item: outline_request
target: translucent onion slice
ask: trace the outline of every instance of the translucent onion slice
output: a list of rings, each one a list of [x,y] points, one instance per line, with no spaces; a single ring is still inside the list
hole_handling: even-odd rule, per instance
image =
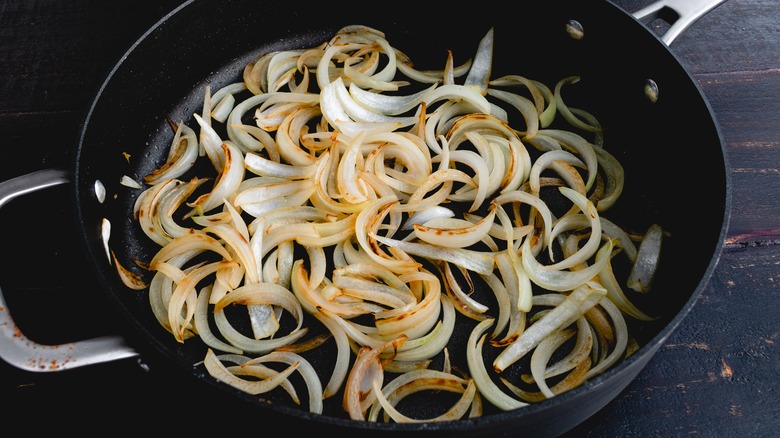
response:
[[[244,176],[245,168],[243,162],[243,155],[237,147],[228,143],[222,143],[222,150],[224,154],[224,165],[218,178],[216,181],[212,191],[199,197],[193,202],[187,205],[193,208],[192,214],[201,214],[206,213],[219,206],[223,203],[225,199],[232,199]]]
[[[491,114],[492,107],[488,101],[481,92],[477,89],[463,85],[453,84],[449,84],[440,86],[428,93],[422,101],[429,107],[438,102],[447,100],[462,101],[471,105],[477,113],[486,114]]]
[[[562,96],[562,89],[564,85],[578,83],[581,77],[578,76],[570,76],[561,80],[556,84],[554,92],[555,101],[556,103],[558,112],[562,115],[567,122],[580,129],[591,132],[596,132],[601,131],[599,127],[591,125],[578,118],[566,104]]]
[[[533,378],[540,390],[548,399],[552,398],[556,395],[550,388],[547,383],[545,373],[549,360],[562,344],[569,340],[574,334],[574,330],[559,330],[553,332],[542,340],[534,350],[531,356],[530,367]]]
[[[402,336],[397,339],[389,341],[375,348],[363,347],[359,349],[357,356],[346,381],[343,398],[343,407],[352,420],[365,420],[366,412],[376,396],[373,392],[374,381],[383,382],[384,373],[379,356],[388,349],[396,349],[405,342],[406,337]]]
[[[638,251],[627,280],[627,286],[635,291],[643,293],[647,293],[652,287],[659,260],[663,238],[663,228],[657,224],[653,224],[648,229],[644,235],[639,245]]]
[[[295,366],[295,370],[298,371],[303,378],[308,389],[309,409],[309,413],[321,414],[323,410],[323,390],[317,373],[311,363],[302,356],[296,353],[281,351],[275,351],[247,361],[243,366],[249,366],[255,364],[274,362],[286,363],[291,367]]]
[[[164,164],[148,174],[144,177],[144,181],[148,184],[153,185],[166,179],[177,178],[181,176],[193,167],[198,157],[199,148],[197,136],[194,130],[182,122],[179,122],[173,139],[171,143],[168,155]]]
[[[160,222],[159,209],[159,204],[166,194],[173,190],[181,182],[175,179],[169,179],[147,188],[142,197],[139,197],[140,203],[137,204],[137,219],[142,230],[147,237],[161,246],[165,246],[173,237],[168,234]]]
[[[599,165],[598,157],[595,151],[597,147],[578,134],[571,131],[556,129],[544,129],[539,132],[558,141],[562,146],[576,153],[587,166],[586,190],[590,190],[594,183],[598,173]]]
[[[622,164],[610,153],[601,147],[594,147],[600,167],[606,175],[606,193],[598,200],[596,204],[599,211],[605,211],[613,206],[622,193],[625,181],[625,176]]]
[[[429,244],[412,242],[407,242],[388,238],[374,234],[370,234],[370,237],[382,244],[399,249],[406,253],[422,257],[433,261],[440,260],[450,262],[471,271],[486,275],[492,272],[494,265],[494,256],[490,253],[483,252],[462,248],[457,248],[441,247]]]
[[[387,115],[399,115],[408,112],[420,105],[424,100],[438,85],[435,83],[420,91],[409,95],[396,95],[384,94],[362,89],[354,82],[349,85],[349,92],[352,98],[358,103],[364,107],[375,113]]]
[[[337,357],[330,377],[323,391],[322,397],[325,399],[336,395],[341,388],[349,371],[351,352],[349,345],[349,339],[343,329],[330,318],[319,312],[312,313],[329,331],[334,337],[337,347]]]
[[[494,319],[489,318],[482,321],[475,326],[469,336],[466,352],[469,371],[475,382],[480,394],[498,408],[504,411],[509,411],[527,406],[529,404],[511,397],[502,391],[493,381],[485,366],[482,351],[485,338],[485,331],[494,323]]]
[[[606,290],[596,283],[590,282],[573,290],[567,297],[565,301],[548,312],[541,318],[530,326],[513,342],[499,353],[498,357],[493,361],[493,367],[497,372],[501,372],[514,363],[539,344],[543,339],[556,330],[566,327],[592,307],[606,294]]]
[[[442,307],[441,316],[441,323],[436,325],[428,334],[406,342],[397,353],[395,357],[395,361],[400,361],[411,362],[429,359],[442,352],[446,347],[453,333],[456,322],[456,316],[455,309],[450,298],[446,295],[440,295],[440,302]]]
[[[300,363],[293,363],[283,371],[267,379],[259,380],[250,380],[241,378],[230,372],[221,362],[217,357],[213,350],[209,348],[204,359],[203,363],[211,376],[233,387],[250,394],[257,394],[266,393],[276,388],[296,370]]]
[[[436,390],[438,386],[437,381],[441,381],[448,388],[442,387],[437,389],[441,390],[462,393],[464,392],[464,385],[468,385],[469,381],[448,372],[429,369],[418,369],[400,374],[381,388],[381,392],[384,397],[386,403],[382,403],[379,399],[372,405],[366,420],[373,422],[378,421],[383,405],[388,404],[393,407],[405,397],[414,393],[427,390]],[[415,422],[421,419],[412,419],[407,417],[405,421],[399,421],[396,417],[392,418],[397,422]],[[386,421],[390,418],[387,412],[384,416]],[[405,416],[399,413],[401,418]]]
[[[492,71],[493,61],[494,33],[492,26],[480,41],[474,59],[473,63],[464,82],[465,86],[474,88],[483,96],[487,94],[488,90],[488,85]]]
[[[211,330],[209,320],[210,311],[209,306],[211,295],[212,285],[206,285],[198,294],[197,306],[194,318],[194,324],[199,336],[207,346],[213,349],[224,352],[238,354],[243,354],[242,350],[219,339]]]
[[[626,314],[639,320],[649,321],[656,318],[648,315],[633,304],[623,291],[614,274],[611,263],[605,263],[599,275],[599,282],[606,288],[608,298],[619,308]],[[611,251],[607,251],[607,247],[603,247],[596,255],[597,264],[601,259],[610,259],[611,255]]]
[[[464,220],[458,220],[456,223],[450,220],[444,221],[431,220],[423,224],[414,224],[414,235],[421,240],[430,244],[450,248],[463,248],[471,246],[484,239],[490,230],[496,214],[496,205],[492,204],[490,210],[486,216],[476,223],[472,223]]]
[[[447,218],[452,218],[455,214],[450,208],[438,205],[422,210],[418,210],[411,213],[401,228],[407,230],[413,229],[415,224],[423,224],[433,219],[446,217]]]
[[[427,390],[441,391],[462,392],[462,395],[457,402],[444,413],[436,417],[421,419],[414,419],[403,414],[395,408],[394,404],[401,400],[406,394],[399,396],[395,403],[389,401],[382,392],[381,383],[375,379],[372,386],[377,399],[379,403],[382,407],[395,422],[402,423],[434,422],[449,421],[453,421],[462,418],[468,410],[476,394],[476,386],[471,379],[464,391],[460,382],[447,379],[437,378],[431,378],[433,379],[417,380],[407,385],[408,393],[420,392]]]

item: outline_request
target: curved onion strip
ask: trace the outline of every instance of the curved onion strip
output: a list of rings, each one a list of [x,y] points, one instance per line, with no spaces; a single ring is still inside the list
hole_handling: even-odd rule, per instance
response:
[[[234,328],[223,311],[213,311],[214,320],[218,330],[226,340],[226,341],[248,353],[253,353],[262,354],[267,353],[277,348],[288,345],[296,341],[305,335],[308,331],[307,327],[295,330],[286,335],[270,339],[256,339],[246,336]]]
[[[297,166],[285,163],[281,163],[265,158],[254,152],[245,153],[244,162],[245,167],[251,172],[261,176],[268,176],[292,179],[300,179],[311,178],[314,174],[316,170],[316,165],[312,164],[307,166]]]
[[[451,84],[442,85],[431,91],[422,101],[429,107],[440,101],[447,100],[453,100],[466,102],[472,106],[477,113],[486,114],[491,114],[491,105],[479,90],[463,85]]]
[[[564,102],[561,92],[563,86],[567,84],[573,84],[579,82],[580,78],[579,76],[570,76],[559,81],[556,85],[554,91],[554,95],[558,111],[564,118],[567,122],[580,129],[591,132],[599,132],[601,128],[589,124],[583,121],[573,114],[570,108]]]
[[[442,206],[435,206],[424,210],[419,210],[412,213],[403,224],[402,229],[407,230],[413,229],[415,224],[423,224],[433,219],[447,217],[445,218],[450,218],[454,216],[454,212],[449,208]]]
[[[321,286],[312,287],[309,282],[303,260],[295,260],[293,267],[291,285],[293,292],[301,303],[302,307],[309,313],[314,313],[319,310],[328,316],[333,316],[336,322],[341,323],[341,317],[352,317],[372,313],[377,310],[378,306],[362,305],[351,305],[329,300],[323,296]],[[346,330],[349,328],[342,325]]]
[[[587,359],[580,363],[569,373],[566,376],[553,386],[550,389],[553,394],[559,394],[574,388],[578,386],[584,382],[586,373],[589,369],[591,360]],[[514,385],[503,377],[498,378],[508,387],[511,392],[523,400],[529,403],[540,402],[548,398],[540,391],[536,392],[526,391]]]
[[[594,147],[594,148],[600,167],[606,175],[606,192],[596,203],[597,207],[600,211],[604,211],[612,207],[621,195],[624,187],[625,177],[623,166],[614,156],[601,147]]]
[[[120,279],[124,285],[133,290],[143,290],[149,286],[140,275],[128,269],[121,264],[112,250],[110,255],[115,266]]]
[[[241,390],[250,394],[259,394],[268,392],[277,387],[293,373],[300,363],[293,363],[285,370],[267,379],[261,380],[251,380],[243,379],[230,372],[221,362],[209,347],[203,362],[210,375],[215,378],[233,387]]]
[[[215,272],[223,267],[232,265],[236,263],[232,261],[219,261],[205,264],[190,271],[182,278],[178,281],[168,304],[168,310],[169,324],[176,340],[180,342],[184,342],[184,334],[188,326],[194,317],[197,297],[195,289],[196,285],[207,276]]]
[[[587,242],[573,254],[556,263],[546,266],[546,270],[560,270],[567,269],[585,262],[595,254],[599,247],[601,240],[601,225],[598,212],[592,202],[576,191],[567,187],[559,187],[561,193],[572,201],[585,215],[588,219],[591,232]],[[555,229],[562,223],[565,227],[566,222],[558,222],[552,229],[550,236],[555,236],[559,231]]]
[[[435,83],[420,91],[409,95],[391,95],[378,93],[362,89],[354,82],[349,85],[349,92],[353,99],[361,105],[370,110],[376,113],[388,115],[398,115],[411,110],[420,105],[433,89],[439,85]]]
[[[462,289],[458,280],[454,274],[450,263],[442,262],[440,268],[443,272],[443,281],[451,298],[457,302],[460,308],[464,308],[462,312],[467,310],[467,315],[475,319],[482,319],[481,315],[489,310],[488,306],[476,300],[468,293]]]
[[[235,226],[226,224],[217,224],[204,228],[203,231],[207,233],[213,233],[223,240],[226,245],[234,250],[240,263],[244,268],[250,283],[258,283],[260,280],[260,273],[256,268],[255,255],[246,237],[242,235],[240,231]],[[244,225],[243,220],[240,224]]]
[[[385,284],[370,280],[357,278],[350,276],[339,275],[334,273],[333,282],[334,286],[343,290],[345,295],[356,297],[364,295],[375,298],[381,301],[383,296],[387,299],[388,303],[384,304],[394,307],[401,307],[415,303],[416,299],[408,289],[400,289]],[[397,303],[391,306],[389,302]]]
[[[612,269],[612,263],[606,262],[599,274],[599,282],[607,289],[607,297],[626,314],[638,320],[650,321],[656,319],[640,310],[637,306],[632,303],[624,293],[617,280]],[[609,260],[611,257],[611,251],[607,251],[604,247],[596,255],[596,263],[599,263],[599,260]]]
[[[161,246],[165,246],[173,237],[168,234],[160,222],[159,205],[162,199],[179,185],[181,181],[174,179],[168,179],[150,187],[145,190],[141,201],[137,207],[137,219],[142,230],[147,237]]]
[[[178,271],[178,275],[172,274],[167,269],[155,272],[149,284],[149,293],[148,298],[151,309],[155,317],[163,328],[172,333],[169,323],[168,312],[168,303],[173,290],[174,279],[178,280],[184,275],[180,268],[187,263],[193,258],[203,251],[195,248],[195,250],[187,251],[173,257],[169,261],[157,263],[157,267],[162,266],[174,268]]]
[[[508,260],[508,264],[499,265],[499,269],[502,275],[510,284],[514,284],[514,278],[516,278],[518,287],[510,290],[518,290],[517,297],[512,310],[514,312],[517,308],[517,311],[525,313],[531,310],[533,293],[529,276],[528,276],[523,267],[515,249],[513,241],[514,237],[510,219],[502,207],[498,207],[497,214],[503,227],[507,236],[507,250],[499,256],[496,257],[496,261],[505,262]],[[510,329],[508,336],[512,336],[516,331]],[[512,322],[516,322],[514,318]]]
[[[445,413],[437,417],[424,419],[414,419],[399,412],[390,401],[389,402],[382,392],[381,383],[377,380],[373,380],[373,387],[374,393],[379,403],[382,407],[395,422],[403,423],[453,421],[462,418],[469,408],[476,393],[476,387],[472,379],[469,381],[467,386],[459,400]],[[459,382],[437,378],[430,382],[428,386],[424,384],[429,382],[423,381],[408,392],[417,392],[428,390],[460,392],[463,388]]]
[[[575,344],[567,355],[548,367],[544,371],[544,378],[554,377],[569,372],[587,360],[592,351],[594,339],[593,338],[593,331],[588,322],[588,316],[593,312],[593,308],[585,313],[585,316],[578,318],[576,322],[577,326],[577,338]],[[546,294],[552,297],[558,297],[561,295],[555,294]],[[600,305],[609,300],[603,300],[598,303]],[[561,302],[566,298],[561,297]]]
[[[399,61],[397,67],[400,72],[409,78],[417,82],[426,84],[431,83],[436,83],[441,81],[445,78],[446,74],[444,70],[419,70],[415,69],[409,57],[396,49],[396,54]],[[451,77],[460,77],[468,73],[474,60],[469,58],[464,63],[449,69]]]
[[[502,391],[493,381],[488,373],[483,360],[482,348],[486,336],[484,333],[494,322],[493,318],[488,318],[477,324],[472,331],[469,337],[466,352],[469,372],[472,376],[481,395],[501,410],[508,411],[520,408],[528,405],[528,404],[513,398]]]
[[[275,376],[281,372],[261,364],[257,364],[246,366],[242,366],[252,359],[250,357],[238,354],[225,353],[217,355],[217,359],[224,365],[226,369],[236,376],[250,376],[259,379],[267,379]],[[295,388],[289,379],[285,379],[278,385],[289,394],[292,400],[297,406],[301,403]],[[233,362],[236,365],[226,365]]]
[[[315,370],[309,361],[300,355],[296,353],[280,351],[274,351],[248,361],[241,366],[247,366],[255,364],[271,362],[279,362],[288,364],[296,367],[295,370],[298,371],[303,378],[308,388],[309,408],[309,413],[321,414],[323,409],[323,392],[320,380]]]
[[[532,101],[520,95],[492,88],[487,89],[488,94],[510,104],[518,110],[524,119],[526,128],[525,131],[520,131],[520,134],[526,139],[534,137],[537,133],[539,129],[539,114],[537,111],[536,104]]]
[[[193,214],[202,214],[208,212],[222,204],[225,199],[232,199],[243,178],[245,169],[243,162],[243,155],[239,149],[231,144],[227,143],[222,143],[222,149],[224,153],[224,165],[214,186],[212,191],[199,197],[193,202],[187,205],[193,208]]]
[[[339,77],[329,85],[335,88],[334,92],[337,98],[345,112],[352,120],[359,122],[382,123],[398,123],[398,127],[401,128],[412,125],[416,122],[416,118],[412,116],[403,117],[399,116],[389,116],[382,113],[374,112],[358,103],[354,99],[344,84],[343,80]]]
[[[555,393],[551,390],[546,381],[545,370],[549,361],[552,356],[560,346],[571,338],[574,334],[574,330],[557,330],[552,333],[543,339],[534,350],[531,356],[530,367],[533,378],[540,390],[548,399],[554,397]]]
[[[441,388],[444,390],[455,390],[461,393],[463,392],[463,385],[467,385],[470,382],[447,372],[430,369],[416,369],[399,375],[394,378],[383,387],[381,389],[382,394],[386,397],[386,402],[395,407],[401,399],[411,393],[431,388],[431,383],[437,379],[452,385],[449,389]],[[382,409],[382,404],[378,398],[372,405],[368,414],[366,420],[373,422],[377,421]],[[386,420],[390,417],[386,413],[384,416]],[[421,387],[421,382],[426,385],[426,388]]]
[[[462,248],[470,246],[482,240],[489,232],[495,216],[496,205],[492,204],[488,214],[478,222],[473,224],[467,221],[464,221],[467,225],[456,228],[444,227],[437,227],[435,221],[430,221],[425,224],[414,224],[414,233],[417,238],[427,243],[444,247],[455,248]]]
[[[199,148],[197,136],[194,130],[183,123],[179,122],[165,163],[161,166],[144,176],[144,181],[151,186],[167,179],[176,178],[181,176],[193,167],[198,157]]]
[[[228,138],[234,142],[242,151],[258,151],[262,150],[269,144],[275,144],[273,138],[261,129],[252,129],[251,125],[245,128],[242,119],[247,112],[260,105],[266,100],[273,96],[273,94],[262,93],[251,97],[241,102],[234,107],[227,119],[226,128]],[[256,134],[258,137],[251,135]]]
[[[406,340],[406,336],[402,336],[397,339],[386,342],[375,348],[361,347],[358,352],[357,356],[346,381],[342,405],[352,420],[364,420],[366,412],[376,396],[373,392],[373,381],[383,382],[384,373],[379,356],[389,349],[397,350]]]
[[[653,224],[648,229],[644,235],[639,245],[638,251],[627,280],[627,286],[635,291],[643,293],[647,293],[652,287],[661,251],[663,235],[663,230],[661,226],[657,224]]]
[[[493,64],[494,29],[492,26],[480,41],[474,59],[473,63],[464,82],[465,86],[474,88],[483,95],[486,95]]]
[[[508,344],[521,335],[525,328],[527,310],[531,310],[528,302],[533,291],[530,279],[523,269],[519,269],[514,259],[509,252],[504,251],[496,256],[496,261],[502,282],[505,286],[508,296],[508,300],[507,307],[501,311],[506,315],[508,325],[506,334],[501,339],[495,339],[504,327],[497,327],[493,334],[494,340],[490,341],[493,346],[503,346]]]
[[[416,255],[431,260],[440,260],[450,262],[466,269],[482,274],[488,274],[492,272],[494,265],[494,256],[490,253],[483,252],[462,248],[457,248],[441,247],[428,244],[402,241],[388,238],[371,233],[370,237],[382,244],[392,247],[397,248],[406,253]]]
[[[278,147],[280,158],[295,166],[308,166],[314,164],[316,161],[315,151],[309,150],[302,145],[301,141],[300,134],[307,131],[307,125],[313,120],[322,115],[322,107],[303,107],[297,108],[281,121],[275,139]]]
[[[234,108],[236,100],[235,95],[247,89],[244,83],[238,82],[223,87],[211,95],[211,101],[212,109],[210,116],[215,120],[221,123],[225,122]]]
[[[349,371],[350,359],[349,339],[344,331],[338,324],[334,323],[333,319],[319,312],[312,313],[330,332],[334,337],[337,347],[337,358],[330,378],[323,391],[322,396],[324,400],[337,394],[344,382]]]
[[[532,254],[528,239],[523,244],[521,250],[521,260],[524,269],[534,283],[546,289],[556,291],[563,291],[572,290],[592,279],[601,272],[606,265],[609,264],[609,258],[605,257],[597,260],[591,265],[583,269],[572,271],[564,270],[550,269],[536,260]],[[611,252],[614,243],[610,240],[602,246],[601,251]]]
[[[421,281],[427,284],[424,298],[414,305],[406,308],[376,313],[375,318],[375,323],[377,330],[377,336],[381,339],[388,340],[404,334],[407,338],[415,339],[427,333],[437,322],[440,314],[441,285],[437,277],[426,271],[420,271],[401,275],[402,281]]]
[[[197,307],[194,317],[194,324],[198,334],[205,344],[214,349],[224,352],[238,354],[243,354],[242,350],[221,340],[214,335],[210,328],[208,317],[209,315],[209,303],[212,286],[208,285],[202,289],[198,295]]]
[[[597,176],[599,165],[598,156],[595,150],[598,148],[578,134],[573,132],[557,129],[548,129],[550,128],[539,131],[545,135],[558,141],[562,146],[574,151],[579,155],[587,167],[588,172],[586,182],[586,189],[590,190]]]
[[[544,316],[526,329],[520,336],[500,353],[493,363],[494,368],[497,372],[501,372],[518,360],[535,347],[547,336],[554,331],[566,326],[575,320],[598,302],[607,293],[600,285],[591,282],[578,287],[571,292],[563,303],[544,314]]]
[[[166,194],[160,201],[158,206],[159,222],[165,233],[173,238],[188,234],[196,231],[191,227],[180,226],[174,218],[175,214],[188,197],[199,187],[209,179],[206,178],[192,178],[186,183],[179,185]]]
[[[459,182],[469,186],[475,186],[476,184],[471,177],[461,170],[455,169],[441,169],[432,173],[411,195],[405,204],[401,204],[394,208],[399,211],[416,211],[432,207],[441,204],[448,197],[451,192],[454,182]],[[438,186],[441,186],[438,191],[426,198],[425,195]]]
[[[481,276],[495,296],[497,302],[498,314],[494,319],[496,323],[491,337],[496,338],[500,332],[504,330],[508,323],[511,315],[517,315],[521,316],[525,313],[515,312],[511,312],[511,306],[510,295],[504,283],[494,273],[486,276]],[[499,260],[497,257],[496,261],[498,265]]]
[[[540,177],[542,172],[553,165],[554,162],[561,161],[577,166],[584,166],[584,163],[571,152],[564,150],[551,150],[545,152],[536,160],[532,166],[529,178],[530,187],[533,194],[538,194],[540,190]]]
[[[392,258],[383,252],[374,242],[370,242],[369,238],[376,240],[385,238],[379,236],[373,235],[369,229],[372,222],[376,224],[377,218],[383,216],[382,211],[387,212],[387,208],[398,202],[396,197],[383,197],[371,202],[358,214],[355,226],[355,236],[363,251],[377,263],[397,273],[416,269],[420,263],[410,259],[402,259]]]
[[[246,284],[233,290],[217,302],[214,307],[214,312],[219,312],[227,306],[231,305],[240,304],[248,305],[255,304],[267,304],[281,307],[288,311],[297,320],[297,325],[293,331],[301,330],[303,323],[303,310],[300,304],[292,293],[286,288],[277,284],[271,283],[257,283],[253,284]]]
[[[500,206],[507,203],[520,203],[527,204],[534,207],[535,211],[541,218],[543,222],[542,226],[542,238],[541,243],[544,247],[549,245],[553,220],[552,213],[546,203],[539,197],[521,190],[516,190],[503,193],[496,197],[493,202]],[[526,239],[525,242],[529,242],[530,239]]]
[[[627,351],[629,340],[628,328],[621,312],[619,308],[613,304],[611,300],[602,300],[599,305],[607,312],[614,326],[616,336],[614,346],[608,356],[601,360],[586,373],[585,379],[588,379],[605,371],[619,360]]]
[[[395,358],[396,361],[417,361],[431,358],[445,349],[453,333],[456,321],[456,315],[454,307],[450,298],[443,294],[440,298],[442,316],[441,323],[432,329],[431,332],[424,336],[416,339],[407,341],[398,352]]]
[[[490,171],[483,157],[478,154],[471,151],[463,150],[454,150],[450,152],[450,160],[456,167],[460,163],[471,168],[473,172],[472,180],[474,180],[475,186],[468,188],[464,188],[453,193],[448,198],[459,202],[473,200],[469,212],[477,210],[483,203],[488,194],[489,185]]]

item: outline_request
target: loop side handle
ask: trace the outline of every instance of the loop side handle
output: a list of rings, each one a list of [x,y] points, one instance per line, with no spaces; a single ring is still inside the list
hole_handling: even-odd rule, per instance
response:
[[[669,29],[661,36],[662,41],[668,46],[684,31],[700,18],[725,1],[726,0],[660,0],[637,11],[632,14],[636,19],[644,24],[648,24],[657,19],[662,19],[671,25]]]
[[[119,336],[106,336],[58,345],[45,345],[36,343],[25,336],[15,324],[1,290],[0,291],[0,358],[12,365],[27,371],[40,372],[49,372],[75,368],[93,364],[108,362],[136,356],[139,354],[126,344],[125,340]],[[0,208],[16,197],[47,188],[70,182],[67,172],[54,169],[47,169],[20,176],[0,183]]]

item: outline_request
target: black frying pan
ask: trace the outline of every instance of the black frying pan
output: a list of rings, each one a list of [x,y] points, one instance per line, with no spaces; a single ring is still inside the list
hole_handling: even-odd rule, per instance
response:
[[[190,1],[168,15],[139,40],[116,65],[96,97],[85,120],[72,169],[37,173],[3,184],[3,201],[39,188],[70,181],[85,253],[100,283],[133,329],[120,337],[77,343],[72,356],[80,359],[52,367],[56,369],[139,355],[169,361],[193,378],[203,391],[215,391],[293,427],[331,429],[346,433],[442,433],[454,435],[517,434],[558,435],[574,427],[612,400],[642,369],[691,308],[715,267],[728,221],[730,201],[727,163],[718,127],[699,88],[661,39],[624,11],[607,2],[535,2],[523,5],[519,12],[497,13],[449,7],[433,12],[419,11],[419,5],[397,3],[381,14],[368,13],[364,5],[333,4],[313,10],[296,10],[288,3],[238,1]],[[624,166],[628,177],[621,201],[609,217],[644,231],[652,223],[661,223],[675,237],[665,242],[664,260],[654,288],[659,297],[647,305],[662,318],[633,330],[642,348],[613,369],[556,398],[512,412],[490,410],[480,419],[418,425],[353,422],[345,417],[338,396],[328,402],[325,415],[312,415],[290,404],[285,396],[252,397],[220,384],[194,363],[201,361],[206,347],[195,342],[179,345],[155,321],[144,294],[130,291],[120,282],[113,267],[107,263],[100,226],[103,217],[112,221],[112,247],[127,267],[132,258],[149,260],[156,249],[128,217],[138,192],[119,184],[119,176],[127,174],[139,179],[164,161],[171,132],[167,119],[193,122],[192,114],[200,111],[204,84],[210,83],[213,90],[238,79],[245,64],[266,51],[314,46],[326,40],[341,26],[360,23],[384,30],[392,44],[408,53],[423,68],[439,68],[449,48],[461,61],[474,54],[479,40],[492,25],[496,33],[494,75],[517,73],[550,84],[566,76],[579,75],[583,79],[572,91],[605,126],[609,147]],[[586,37],[576,41],[565,32],[565,24],[573,18],[583,25]],[[658,101],[651,102],[644,91],[649,78],[659,86]],[[103,182],[109,195],[103,204],[95,199],[95,181]],[[470,327],[456,331],[456,338],[466,339]],[[320,361],[330,370],[332,357],[319,357]],[[3,357],[17,358],[22,352],[12,351]],[[137,158],[128,161],[122,152]]]

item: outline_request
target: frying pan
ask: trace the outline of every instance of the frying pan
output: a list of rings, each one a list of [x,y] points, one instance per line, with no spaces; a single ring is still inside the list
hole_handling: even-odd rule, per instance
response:
[[[192,376],[203,391],[214,391],[257,409],[258,415],[281,419],[291,428],[333,430],[349,434],[376,433],[386,434],[413,433],[461,436],[527,434],[538,436],[560,436],[602,408],[631,382],[690,311],[717,264],[729,217],[730,197],[727,160],[717,123],[699,87],[668,47],[680,32],[723,1],[659,1],[631,15],[609,2],[534,2],[523,5],[519,13],[495,13],[450,7],[423,13],[415,3],[395,2],[383,13],[367,13],[364,5],[345,2],[300,11],[285,3],[236,0],[215,2],[199,0],[187,2],[163,18],[134,44],[109,74],[88,110],[70,170],[46,169],[0,184],[0,200],[3,204],[22,194],[70,182],[80,239],[96,277],[131,328],[127,333],[43,349],[16,331],[9,311],[2,311],[0,357],[12,364],[34,372],[63,370],[141,355],[170,362]],[[656,298],[647,306],[661,318],[633,330],[641,348],[610,370],[568,392],[526,408],[505,412],[489,410],[480,418],[441,423],[408,424],[355,422],[344,417],[336,399],[323,415],[310,414],[279,397],[253,397],[219,383],[194,364],[202,360],[205,346],[194,342],[179,345],[154,319],[145,296],[124,286],[107,260],[101,230],[103,218],[110,219],[112,248],[127,267],[132,259],[149,260],[155,249],[130,218],[136,191],[119,183],[122,174],[140,178],[164,162],[170,137],[169,119],[193,123],[192,114],[201,111],[204,85],[210,84],[213,90],[239,79],[244,65],[259,55],[274,50],[310,47],[327,40],[337,29],[350,24],[364,24],[384,31],[391,42],[427,68],[440,68],[440,54],[450,50],[463,60],[475,53],[478,41],[491,26],[495,29],[495,75],[517,73],[549,84],[572,74],[582,77],[575,94],[607,129],[609,147],[626,169],[626,185],[614,218],[640,229],[659,222],[673,237],[664,243],[663,261],[655,282]],[[648,29],[648,24],[658,17],[673,23],[661,37]],[[572,19],[582,24],[585,38],[573,39],[563,28]],[[103,203],[96,198],[96,181],[101,181],[109,195]],[[649,99],[645,90],[649,80],[657,85],[658,99]],[[333,358],[323,357],[312,360],[329,369]],[[467,336],[463,329],[454,333],[455,338]]]

